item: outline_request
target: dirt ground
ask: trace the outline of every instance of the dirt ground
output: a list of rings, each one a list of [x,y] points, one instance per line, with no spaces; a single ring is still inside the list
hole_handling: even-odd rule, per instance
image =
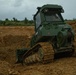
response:
[[[46,64],[40,64],[40,63],[28,65],[29,66],[20,64],[15,64],[16,58],[16,53],[15,55],[16,49],[21,48],[25,48],[29,47],[30,40],[32,36],[34,33],[34,27],[32,26],[27,26],[29,27],[25,26],[21,26],[23,27],[15,26],[17,27],[13,26],[11,27],[7,26],[3,26],[5,27],[0,27],[0,75],[76,75],[76,57],[66,57],[54,60],[52,63]],[[73,23],[67,22],[73,26],[74,30],[76,29],[75,26],[76,28],[76,22],[75,24]]]

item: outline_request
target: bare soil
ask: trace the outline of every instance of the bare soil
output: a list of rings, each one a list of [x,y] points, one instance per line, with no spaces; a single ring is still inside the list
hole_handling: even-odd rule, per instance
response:
[[[38,64],[25,65],[19,64],[15,64],[16,60],[16,49],[21,48],[28,48],[30,43],[30,40],[32,36],[34,33],[34,27],[32,26],[21,26],[23,27],[19,26],[10,26],[12,27],[6,26],[1,26],[0,29],[0,75],[76,75],[76,57],[66,57],[58,59],[55,59],[52,63],[46,64],[36,63]],[[73,26],[74,30],[76,30],[76,25],[73,23],[71,23],[67,22]]]

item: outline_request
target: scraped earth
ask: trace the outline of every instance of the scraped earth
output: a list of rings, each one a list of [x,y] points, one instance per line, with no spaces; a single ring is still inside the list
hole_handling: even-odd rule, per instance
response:
[[[15,64],[16,58],[16,53],[15,55],[16,49],[21,48],[25,48],[29,47],[30,41],[31,38],[34,33],[34,27],[32,26],[21,26],[23,27],[15,26],[17,27],[13,26],[11,27],[7,26],[3,26],[5,27],[0,27],[0,75],[76,75],[76,57],[67,57],[56,59],[51,63],[47,64],[43,64],[39,63],[29,65]],[[75,31],[76,31],[76,22],[75,24],[73,23],[67,22],[72,25]]]

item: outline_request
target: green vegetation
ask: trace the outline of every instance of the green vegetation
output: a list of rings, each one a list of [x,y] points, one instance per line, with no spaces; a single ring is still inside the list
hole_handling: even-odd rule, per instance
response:
[[[34,24],[33,20],[28,20],[25,16],[25,19],[23,20],[19,20],[14,17],[12,18],[14,19],[10,20],[7,18],[4,20],[0,20],[0,26],[33,26]]]
[[[0,20],[0,26],[33,26],[34,25],[34,21],[32,20],[28,20],[25,16],[24,20],[19,20],[14,17],[13,16],[12,20],[10,20],[7,18],[4,20]],[[72,19],[72,20],[65,19],[66,23],[68,21],[76,21],[76,19]]]

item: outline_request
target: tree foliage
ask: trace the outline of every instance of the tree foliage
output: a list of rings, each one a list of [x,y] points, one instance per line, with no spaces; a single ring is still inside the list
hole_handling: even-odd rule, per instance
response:
[[[4,20],[0,20],[0,26],[29,26],[34,25],[34,24],[33,20],[28,20],[25,16],[24,20],[18,20],[17,18],[13,17],[12,20],[10,20],[7,18]]]
[[[27,24],[28,22],[28,20],[25,16],[24,23]]]

